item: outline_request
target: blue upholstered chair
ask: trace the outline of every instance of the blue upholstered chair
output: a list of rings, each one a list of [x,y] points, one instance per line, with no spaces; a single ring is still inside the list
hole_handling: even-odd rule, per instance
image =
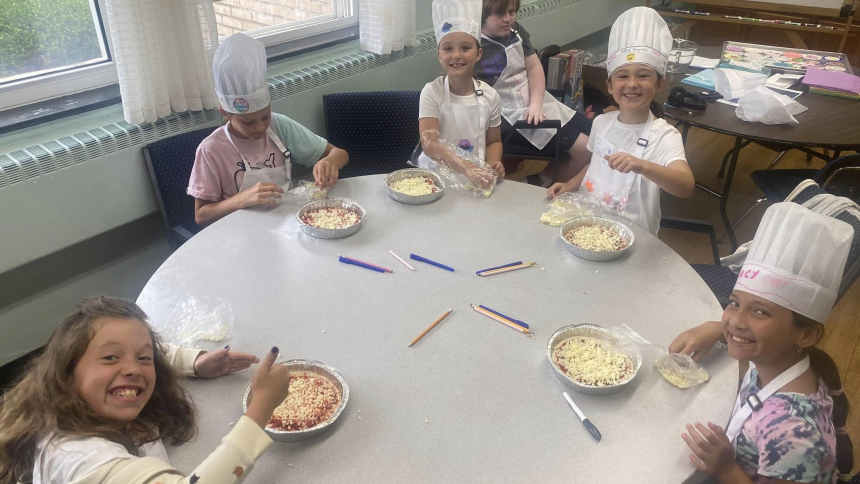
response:
[[[142,149],[149,172],[171,250],[175,250],[201,229],[195,222],[194,211],[195,200],[186,192],[195,157],[196,150],[201,141],[213,132],[213,128],[207,128],[178,135],[152,143]]]
[[[349,164],[339,172],[341,178],[366,175],[389,173],[396,170],[409,167],[407,163],[419,140],[418,117],[420,91],[383,91],[381,92],[363,92],[328,94],[323,96],[324,111],[326,126],[326,138],[331,144],[347,151],[350,157]]]

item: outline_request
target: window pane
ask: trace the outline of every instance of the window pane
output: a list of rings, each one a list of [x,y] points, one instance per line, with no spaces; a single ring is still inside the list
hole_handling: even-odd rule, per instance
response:
[[[334,0],[222,0],[214,3],[219,35],[226,36],[237,32],[241,32],[308,19],[325,15],[332,15]]]
[[[106,60],[101,47],[100,35],[89,0],[0,0],[0,83],[40,74],[50,70],[55,70],[100,60]]]

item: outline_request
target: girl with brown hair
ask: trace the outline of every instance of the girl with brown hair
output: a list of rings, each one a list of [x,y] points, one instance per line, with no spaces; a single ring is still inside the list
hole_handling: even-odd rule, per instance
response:
[[[163,342],[148,324],[146,314],[132,301],[105,297],[84,300],[78,311],[64,320],[51,337],[42,354],[30,364],[18,383],[3,395],[0,410],[0,484],[89,483],[122,484],[145,482],[157,477],[160,483],[196,482],[205,474],[209,484],[234,483],[272,442],[263,430],[275,407],[286,398],[290,375],[283,366],[273,365],[278,349],[274,347],[256,371],[252,383],[255,399],[220,446],[187,478],[169,465],[163,439],[179,445],[190,440],[196,435],[195,409],[189,396],[177,379],[180,374],[210,378],[241,370],[258,361],[254,356],[230,351],[228,347],[212,352],[176,347]]]
[[[739,391],[729,424],[725,430],[712,423],[687,424],[683,439],[691,451],[690,460],[697,469],[712,475],[721,484],[778,484],[796,482],[835,483],[851,471],[853,464],[852,444],[846,429],[848,405],[835,363],[826,353],[814,346],[822,337],[824,325],[835,302],[854,233],[847,223],[811,211],[795,203],[778,203],[768,209],[759,227],[721,322],[707,322],[680,335],[669,347],[669,351],[690,354],[697,360],[722,338],[732,359],[751,362]]]

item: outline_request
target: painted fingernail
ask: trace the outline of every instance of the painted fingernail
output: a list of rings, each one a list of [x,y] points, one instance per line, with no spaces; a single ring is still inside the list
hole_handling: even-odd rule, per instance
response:
[[[277,346],[273,346],[271,349],[271,352],[274,353],[279,353],[279,350]]]
[[[225,349],[229,349],[229,345],[225,345],[224,348]]]

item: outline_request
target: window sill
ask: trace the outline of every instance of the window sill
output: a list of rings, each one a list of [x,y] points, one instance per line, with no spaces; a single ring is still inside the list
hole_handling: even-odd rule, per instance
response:
[[[30,127],[108,106],[121,103],[119,86],[115,84],[95,89],[8,109],[0,112],[0,134],[6,133]]]

